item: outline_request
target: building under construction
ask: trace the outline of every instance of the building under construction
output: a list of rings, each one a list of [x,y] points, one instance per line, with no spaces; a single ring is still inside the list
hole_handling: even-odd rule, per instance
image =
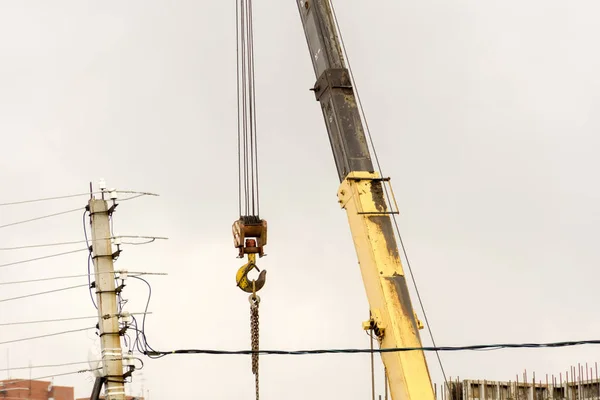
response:
[[[465,380],[451,379],[445,384],[436,387],[436,399],[441,400],[600,400],[600,382],[597,363],[592,367],[581,364],[557,375],[545,375],[540,378],[533,374],[529,377],[526,372],[510,381]]]

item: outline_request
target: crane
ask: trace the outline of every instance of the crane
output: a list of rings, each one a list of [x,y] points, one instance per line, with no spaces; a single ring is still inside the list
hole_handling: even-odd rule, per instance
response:
[[[381,348],[422,347],[419,331],[422,327],[413,309],[390,215],[396,212],[395,202],[389,179],[381,176],[375,169],[360,116],[350,74],[345,59],[330,0],[296,0],[317,81],[312,89],[321,106],[340,182],[337,194],[339,204],[346,212],[370,308],[370,320],[363,324],[363,328],[374,330]],[[392,400],[433,400],[435,396],[426,360],[423,351],[382,353]]]
[[[350,71],[344,58],[343,43],[340,37],[331,0],[296,0],[316,78],[312,91],[322,110],[340,183],[337,194],[339,204],[346,212],[370,308],[370,319],[363,323],[363,329],[368,330],[376,337],[381,348],[422,348],[419,330],[423,328],[413,309],[392,221],[397,208],[389,178],[383,177],[380,171],[376,171],[363,126]],[[258,351],[258,306],[261,298],[256,294],[265,284],[267,271],[261,270],[257,280],[248,279],[248,273],[257,268],[256,257],[263,257],[267,239],[267,222],[259,215],[258,172],[256,141],[256,121],[254,99],[254,65],[252,19],[252,0],[237,0],[238,36],[238,144],[240,199],[239,219],[234,222],[232,229],[239,259],[248,256],[248,262],[239,269],[236,277],[237,287],[250,294],[252,351]],[[427,363],[422,350],[402,352],[383,352],[381,356],[384,364],[392,400],[434,400],[435,396]],[[258,355],[253,353],[252,370],[255,376],[256,398],[259,399],[258,366]]]

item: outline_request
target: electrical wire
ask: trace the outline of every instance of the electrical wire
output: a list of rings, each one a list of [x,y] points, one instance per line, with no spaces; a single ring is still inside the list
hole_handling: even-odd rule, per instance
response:
[[[91,192],[60,196],[41,198],[28,200],[18,201],[12,202],[0,203],[0,207],[25,204],[37,202],[56,200],[63,199],[93,195],[94,194],[98,194],[107,193],[107,191],[93,191]],[[141,192],[125,190],[116,190],[115,193],[130,194],[134,194],[139,195],[136,197],[145,196],[160,196],[154,193],[148,192]],[[124,199],[120,201],[128,200],[129,199]]]
[[[152,348],[148,343],[146,335],[143,331],[139,329],[139,326],[136,318],[133,316],[133,325],[128,326],[128,329],[132,329],[136,333],[136,337],[135,341],[131,344],[130,351],[134,351],[137,350],[141,354],[147,355],[150,358],[155,359],[164,357],[167,354],[161,354]]]
[[[483,350],[518,349],[558,348],[588,345],[600,345],[600,340],[581,340],[579,341],[572,341],[541,343],[523,343],[489,344],[461,346],[425,347],[382,348],[378,349],[330,349],[308,350],[261,350],[257,351],[247,350],[234,351],[220,350],[198,350],[196,349],[150,352],[146,355],[194,354],[219,355],[249,355],[253,354],[266,355],[308,355],[331,354],[359,354],[382,353],[407,352],[413,351],[434,352],[478,351]]]
[[[24,204],[38,202],[54,200],[64,199],[84,196],[88,196],[90,195],[89,191],[88,193],[82,193],[70,195],[51,197],[41,198],[29,200],[10,202],[4,203],[0,203],[0,207],[4,206],[8,206]]]
[[[44,320],[28,321],[14,322],[4,323],[0,323],[0,326],[10,326],[21,325],[34,324],[49,323],[69,321],[88,319],[96,319],[99,317],[97,316],[92,316],[88,317],[80,317],[64,318]]]
[[[78,241],[55,242],[53,243],[39,244],[27,245],[11,247],[0,248],[0,251],[9,251],[25,249],[60,246],[85,243],[88,244],[89,240],[80,240]],[[151,243],[157,240],[169,240],[165,237],[151,236],[129,235],[123,235],[115,236],[113,235],[109,238],[101,239],[97,239],[97,241],[105,240],[110,239],[110,240],[119,239],[149,239],[144,242],[121,242],[121,244],[136,245],[141,245]]]
[[[121,242],[121,244],[132,245],[143,245],[152,243],[158,239],[156,238],[148,238],[150,239],[144,242],[135,243],[133,242]]]
[[[148,289],[148,296],[142,322],[141,331],[139,328],[137,320],[133,315],[134,329],[137,332],[136,339],[134,344],[142,354],[148,354],[148,349],[153,352],[156,352],[149,344],[147,338],[145,328],[146,317],[151,299],[152,293],[152,289],[150,283],[146,280],[140,277],[134,276],[132,278],[139,280],[145,283]],[[158,355],[149,355],[149,357],[154,358],[159,358],[165,355],[156,354]]]
[[[0,248],[0,251],[8,251],[26,249],[48,247],[67,245],[83,243],[85,241],[72,241],[70,242],[60,242],[45,244],[26,245],[13,247]]]
[[[87,277],[89,290],[89,294],[92,302],[96,310],[99,309],[94,298],[94,295],[92,291],[91,272],[92,248],[89,244],[86,225],[86,216],[90,211],[86,208],[84,211],[82,219],[83,223],[83,229],[84,237],[88,253],[87,264]]]
[[[111,237],[113,237],[115,236],[114,231],[114,221],[113,214],[111,213],[109,213],[109,219],[110,233]]]
[[[1,225],[0,224],[0,229],[12,226],[14,226],[31,222],[39,220],[53,217],[70,213],[84,209],[81,207],[78,208],[69,210],[51,214],[41,216],[26,220],[19,221],[7,224]]]
[[[139,194],[137,195],[128,197],[128,198],[119,199],[117,200],[121,202],[123,201],[127,201],[135,199],[141,197],[147,196],[147,194]]]
[[[52,293],[60,292],[82,287],[86,287],[89,285],[84,284],[83,285],[79,285],[62,288],[46,291],[33,293],[10,298],[0,299],[0,303],[5,302],[33,297]]]
[[[52,323],[59,322],[73,321],[77,320],[92,319],[98,319],[98,315],[93,316],[78,317],[62,318],[42,320],[22,321],[14,322],[0,323],[0,327],[5,326],[25,325],[32,324]],[[130,313],[130,315],[140,315],[143,313]],[[147,313],[150,314],[152,313]]]
[[[138,277],[132,277],[145,283],[148,289],[148,296],[144,313],[146,313],[149,307],[150,301],[151,301],[152,291],[150,283],[146,280],[142,278]],[[142,332],[145,332],[145,330],[146,314],[144,314],[142,322]]]
[[[36,336],[5,341],[0,342],[0,345],[2,345],[20,342],[38,339],[57,336],[72,333],[81,332],[92,329],[95,329],[95,327],[86,327],[88,328],[83,328],[79,329],[63,331],[59,332],[42,335]]]
[[[125,348],[127,348],[128,352],[131,352],[131,345],[132,341],[130,337],[129,333],[125,332],[122,336],[123,336],[123,340]]]
[[[41,282],[46,281],[77,278],[87,277],[91,276],[88,274],[77,274],[79,275],[74,275],[51,277],[41,278],[28,280],[14,281],[4,282],[0,282],[0,286],[5,285],[10,285],[32,283]],[[130,276],[157,275],[168,275],[165,273],[154,273],[146,272],[128,271],[124,271],[118,270],[113,272],[101,272],[98,274],[115,274],[126,273]]]
[[[17,382],[34,381],[57,377],[62,376],[73,375],[100,370],[103,368],[96,368],[92,369],[87,369],[76,371],[64,373],[49,375],[26,379],[4,380],[3,383],[8,384]]]
[[[88,281],[89,294],[95,308],[98,309],[98,307],[94,298],[94,295],[92,290],[91,273],[91,268],[92,252],[90,251],[88,255],[87,265],[88,275],[87,273]]]
[[[130,325],[124,325],[120,328],[126,328],[135,332],[135,340],[129,340],[128,347],[129,351],[132,352],[136,350],[141,354],[145,354],[150,358],[160,358],[166,356],[163,354],[152,354],[157,352],[149,345],[145,331],[145,318],[148,313],[148,310],[151,299],[152,291],[150,283],[143,278],[132,276],[132,278],[137,279],[145,283],[148,288],[148,296],[144,313],[141,325],[138,322],[137,318],[132,314],[133,323]]]
[[[138,324],[137,319],[133,316],[133,324],[129,328],[133,329],[136,333],[136,338],[131,347],[137,350],[141,353],[151,358],[157,358],[172,354],[201,354],[224,355],[248,355],[252,354],[269,355],[301,355],[334,354],[381,353],[417,351],[430,352],[473,351],[509,349],[522,348],[550,348],[569,347],[585,345],[596,345],[600,344],[600,340],[587,340],[541,343],[485,344],[480,345],[452,346],[436,347],[438,346],[422,347],[386,348],[374,349],[333,349],[311,350],[297,350],[293,351],[279,350],[261,350],[257,352],[250,350],[232,351],[208,349],[204,350],[193,349],[189,350],[159,351],[154,350],[148,343],[145,331],[145,319],[151,298],[152,290],[150,283],[145,279],[138,277],[132,277],[144,282],[148,288],[148,298],[145,309],[141,329]]]
[[[117,312],[120,316],[122,312],[124,307],[128,302],[128,300],[123,298],[122,296],[122,292],[121,291],[117,291]],[[114,278],[115,282],[115,288],[119,288],[120,286],[124,287],[125,286],[125,282],[123,279],[120,285],[119,283],[119,279],[117,275],[116,274]]]
[[[127,194],[134,194],[142,196],[148,196],[159,197],[159,194],[154,193],[150,192],[128,191],[130,190],[117,190],[116,193]]]
[[[3,372],[15,370],[36,369],[47,368],[54,368],[81,364],[85,364],[105,361],[103,360],[93,360],[91,361],[87,361],[73,362],[57,364],[53,364],[34,366],[12,367],[8,368],[0,369],[0,372]],[[120,358],[118,359],[112,359],[106,361],[122,360]]]
[[[381,178],[384,177],[378,155],[375,148],[368,122],[356,84],[348,55],[341,31],[340,25],[338,20],[333,1],[328,0],[332,13],[336,29],[338,32],[344,56],[348,65],[348,69],[353,88],[356,94],[357,103],[360,113],[365,125],[365,131],[368,137]],[[416,281],[403,239],[399,227],[396,216],[393,212],[391,214],[409,272],[417,297],[421,310],[422,310],[427,329],[434,348],[436,343],[431,327]],[[435,352],[445,383],[448,383],[446,375],[441,358],[438,352]],[[387,198],[388,204],[391,204],[390,197],[386,186],[383,184],[385,193]]]
[[[53,277],[42,278],[27,280],[18,281],[0,282],[0,286],[7,285],[23,284],[41,282],[54,280],[67,279],[82,277],[86,277],[88,275],[73,275],[69,276],[65,276]]]
[[[40,260],[71,254],[86,251],[88,251],[88,249],[79,249],[77,250],[76,250],[48,255],[29,259],[14,262],[2,264],[0,264],[0,268],[16,265],[27,263]]]

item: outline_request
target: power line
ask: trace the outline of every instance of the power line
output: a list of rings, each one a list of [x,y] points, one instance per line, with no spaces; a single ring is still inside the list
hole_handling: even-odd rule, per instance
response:
[[[64,373],[50,375],[37,377],[28,379],[20,379],[7,381],[3,381],[4,383],[8,383],[21,382],[33,380],[40,380],[44,379],[57,377],[62,376],[78,374],[100,370],[103,368],[96,368],[94,369],[87,369],[76,371]]]
[[[16,281],[4,282],[0,282],[0,286],[5,285],[24,284],[29,283],[33,283],[47,281],[64,279],[68,279],[84,277],[88,277],[88,274],[80,274],[78,275],[73,275],[52,277],[40,278],[36,279]],[[120,271],[115,271],[115,274],[126,273],[130,276],[157,275],[168,275],[165,273],[139,272],[135,271],[126,271],[122,270]]]
[[[107,193],[107,191],[98,191],[94,192],[91,192],[74,194],[61,196],[49,197],[34,199],[19,201],[12,202],[0,203],[0,207],[32,203],[37,202],[56,200],[63,199],[72,198],[76,197],[89,196],[95,194]],[[116,193],[129,194],[135,194],[139,196],[159,196],[158,194],[147,192],[140,192],[124,190],[117,190]],[[132,199],[131,198],[127,199],[123,199],[122,201]]]
[[[34,248],[47,247],[58,246],[75,244],[84,243],[86,242],[81,240],[80,241],[62,242],[51,243],[45,244],[41,244],[27,245],[12,247],[0,248],[0,251],[8,251],[26,249]]]
[[[0,229],[8,227],[27,223],[35,221],[52,217],[66,214],[70,213],[84,209],[83,207],[79,207],[79,208],[69,210],[37,217],[31,219],[19,221],[3,225],[0,225]]]
[[[157,240],[168,240],[168,238],[166,237],[150,236],[133,236],[130,235],[126,236],[117,236],[117,238],[134,239],[148,239],[147,241],[143,242],[122,242],[122,244],[135,245],[142,245],[151,243]]]
[[[24,325],[29,324],[50,323],[57,322],[70,321],[88,319],[96,319],[99,317],[97,316],[93,316],[89,317],[76,317],[68,318],[52,319],[46,320],[28,321],[14,322],[4,323],[0,323],[0,326],[5,326]]]
[[[308,355],[331,354],[360,354],[401,352],[418,351],[431,352],[472,351],[491,350],[510,349],[533,348],[552,348],[569,347],[585,345],[600,345],[600,340],[584,340],[580,341],[573,341],[542,343],[500,344],[492,344],[461,346],[423,347],[414,347],[371,349],[330,349],[308,350],[296,350],[292,351],[284,350],[261,350],[257,351],[247,350],[234,351],[218,350],[196,350],[196,349],[167,351],[143,352],[147,355],[157,356],[158,355],[183,354],[231,355],[249,355],[253,354],[266,355]]]
[[[119,201],[126,201],[135,199],[141,197],[148,195],[144,193],[136,195],[130,197],[121,199],[116,199]]]
[[[90,240],[80,240],[78,241],[55,242],[53,243],[39,244],[27,245],[12,247],[0,248],[0,251],[8,251],[25,249],[47,247],[69,245],[73,244],[88,243]],[[168,237],[151,236],[129,235],[120,235],[102,239],[97,239],[97,241],[103,240],[124,239],[149,239],[149,241],[136,243],[132,242],[122,242],[122,244],[137,245],[152,243],[156,240],[168,240]]]
[[[135,350],[136,348],[143,354],[147,354],[148,349],[149,350],[154,353],[155,351],[148,342],[147,337],[145,331],[145,323],[147,314],[150,314],[147,312],[151,299],[152,293],[152,289],[150,283],[144,279],[139,277],[132,277],[145,283],[148,289],[148,296],[142,321],[141,328],[138,324],[137,319],[133,316],[133,325],[129,328],[133,328],[136,334],[134,342],[130,345],[130,350]],[[152,355],[148,354],[149,358],[160,358],[165,355]]]
[[[3,203],[0,203],[0,207],[5,206],[17,205],[37,202],[64,199],[84,196],[88,196],[90,195],[89,191],[88,193],[83,193],[68,195],[52,197],[41,198],[28,200],[19,201]]]
[[[17,339],[6,341],[0,342],[0,345],[2,345],[20,342],[38,339],[57,336],[71,333],[80,332],[87,331],[85,330],[95,329],[95,327],[86,327],[88,328],[83,328],[79,329],[64,331],[53,333],[42,335],[30,337]]]
[[[0,282],[0,286],[5,285],[23,284],[41,282],[54,280],[67,279],[82,277],[88,277],[87,273],[82,275],[76,275],[64,276],[52,277],[42,278],[27,280],[16,281],[4,282]]]
[[[0,327],[3,326],[28,325],[26,324],[38,324],[47,323],[62,322],[79,320],[88,319],[98,319],[98,315],[93,316],[79,317],[62,318],[42,320],[26,321],[11,322],[5,323],[0,323]],[[151,312],[147,312],[143,313],[129,313],[132,315],[152,314]]]
[[[2,369],[0,369],[0,372],[3,372],[15,370],[36,369],[47,368],[52,368],[68,366],[76,365],[81,364],[86,364],[96,362],[101,362],[104,360],[94,360],[90,361],[87,361],[73,362],[57,364],[53,364],[34,366],[13,367]]]
[[[72,254],[77,252],[90,251],[87,248],[65,252],[53,254],[45,256],[34,258],[18,261],[9,263],[1,264],[0,263],[0,268],[5,267],[21,264],[50,258],[57,257],[64,255]]]
[[[88,237],[86,223],[86,216],[89,212],[86,207],[82,216],[83,230],[86,245],[88,253],[87,262],[87,279],[89,287],[89,295],[93,305],[97,310],[98,308],[92,292],[91,275],[92,249],[88,241]]]
[[[84,285],[79,285],[68,287],[57,289],[41,292],[34,293],[20,296],[9,298],[4,299],[0,299],[0,303],[5,302],[21,299],[33,297],[37,296],[69,290],[82,287],[88,287],[88,284],[82,284]]]
[[[136,197],[144,196],[148,196],[159,197],[159,194],[154,193],[150,192],[126,191],[128,190],[117,190],[116,193],[127,194],[133,194],[137,195]],[[121,201],[123,201],[131,199],[132,198],[127,198],[129,199],[121,199]]]

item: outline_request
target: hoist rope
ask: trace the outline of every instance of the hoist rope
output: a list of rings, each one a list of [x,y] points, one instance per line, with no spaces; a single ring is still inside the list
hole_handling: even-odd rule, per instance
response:
[[[375,400],[375,363],[374,356],[375,354],[373,350],[374,350],[374,343],[373,330],[371,329],[368,333],[368,334],[370,338],[370,348],[371,352],[370,356],[371,366],[371,384],[372,396],[372,400]]]
[[[238,140],[239,212],[240,216],[259,216],[258,162],[257,145],[256,100],[255,85],[253,31],[252,0],[236,0],[236,33],[237,41],[236,45],[237,61],[237,102],[238,114],[237,118]]]

